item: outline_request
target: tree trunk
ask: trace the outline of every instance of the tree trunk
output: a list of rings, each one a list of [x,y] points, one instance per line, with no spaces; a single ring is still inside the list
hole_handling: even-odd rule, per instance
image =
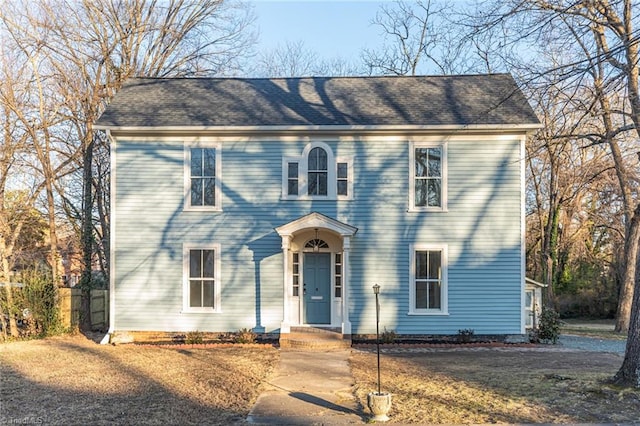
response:
[[[630,229],[627,238],[627,246],[624,254],[623,265],[623,273],[620,292],[618,300],[615,328],[615,332],[627,333],[630,327],[632,305],[634,300],[634,287],[638,287],[636,275],[637,267],[636,262],[639,244],[638,235],[639,229]],[[636,211],[636,213],[633,217],[631,223],[640,221],[638,215],[640,212]]]
[[[81,302],[81,306],[80,325],[83,330],[91,330],[90,305],[90,291],[92,287],[92,270],[93,248],[93,233],[92,214],[93,210],[92,193],[92,174],[93,152],[93,141],[90,135],[85,143],[85,150],[83,156],[83,199],[82,232],[83,270],[82,269],[81,286],[82,291]]]
[[[633,296],[633,303],[631,304],[629,328],[624,360],[621,367],[614,377],[613,382],[619,385],[630,386],[640,389],[640,274],[636,274],[635,281],[635,290]],[[636,209],[635,215],[631,224],[631,235],[636,241],[636,256],[637,254],[637,242],[640,235],[640,203]]]

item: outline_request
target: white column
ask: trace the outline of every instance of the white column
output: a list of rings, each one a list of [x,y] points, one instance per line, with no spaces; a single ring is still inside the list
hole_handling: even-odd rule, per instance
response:
[[[289,268],[289,251],[291,236],[289,235],[282,235],[283,270],[283,321],[281,322],[280,333],[290,333],[290,311],[289,288],[290,288],[289,281],[290,277]]]
[[[350,250],[350,236],[343,236],[343,284],[342,292],[343,290],[342,299],[342,335],[351,335],[351,323],[349,317],[349,294],[350,288],[349,284],[350,268],[349,252]]]

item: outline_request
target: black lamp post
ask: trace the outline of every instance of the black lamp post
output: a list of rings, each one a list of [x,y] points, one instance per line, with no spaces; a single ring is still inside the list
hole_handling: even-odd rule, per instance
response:
[[[376,335],[377,355],[377,359],[378,395],[382,394],[381,393],[380,376],[380,349],[379,326],[379,316],[380,310],[379,301],[380,285],[376,283],[373,287],[374,292],[376,301]]]

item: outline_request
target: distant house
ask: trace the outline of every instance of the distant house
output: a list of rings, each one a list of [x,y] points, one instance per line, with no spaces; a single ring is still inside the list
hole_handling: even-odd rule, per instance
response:
[[[269,333],[289,333],[293,325],[337,328],[345,335],[375,333],[375,301],[371,286],[381,285],[381,326],[400,335],[455,334],[462,329],[472,329],[476,334],[519,335],[525,333],[524,164],[526,134],[541,125],[510,74],[456,76],[251,79],[227,78],[193,79],[130,79],[118,93],[95,126],[110,136],[112,168],[111,331],[232,331],[247,328]]]

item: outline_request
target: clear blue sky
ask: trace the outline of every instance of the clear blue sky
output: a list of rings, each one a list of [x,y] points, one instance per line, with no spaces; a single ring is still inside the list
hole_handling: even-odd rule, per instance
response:
[[[323,58],[341,57],[347,59],[358,56],[363,48],[379,45],[382,39],[379,34],[381,29],[370,24],[381,4],[390,2],[355,0],[348,1],[334,0],[317,1],[313,0],[302,1],[284,0],[253,0],[257,17],[257,25],[260,31],[259,48],[271,49],[289,42],[303,41],[306,48],[315,52]]]

